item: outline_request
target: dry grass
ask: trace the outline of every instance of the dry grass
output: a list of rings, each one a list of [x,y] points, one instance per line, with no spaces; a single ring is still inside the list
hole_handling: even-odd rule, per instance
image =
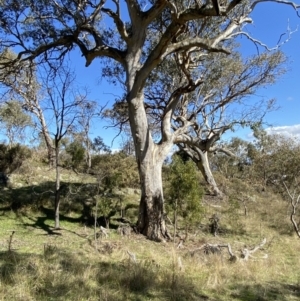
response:
[[[129,238],[120,238],[111,230],[110,238],[98,241],[99,251],[94,249],[93,229],[81,227],[70,223],[64,223],[62,231],[50,235],[45,231],[29,225],[37,216],[30,219],[22,216],[22,222],[12,212],[1,217],[0,224],[4,226],[1,227],[0,276],[0,300],[201,300],[201,290],[194,285],[193,281],[180,272],[173,262],[172,253],[172,246],[152,243],[141,236],[133,236]],[[10,251],[8,249],[8,240],[13,228],[15,232]],[[133,262],[128,255],[127,251],[133,252],[137,258],[137,262]]]
[[[266,219],[260,217],[264,210],[259,207],[264,200],[259,200],[256,205],[256,213],[249,210],[249,216],[245,217],[241,216],[241,222],[245,231],[243,235],[232,235],[229,231],[217,237],[213,237],[207,233],[200,233],[189,240],[183,249],[177,250],[172,243],[160,244],[149,241],[142,236],[119,237],[115,230],[111,230],[109,238],[98,240],[99,251],[94,250],[93,229],[68,221],[61,222],[63,230],[50,233],[52,220],[44,220],[44,226],[38,227],[38,223],[44,217],[39,214],[17,215],[11,212],[3,213],[0,218],[0,300],[115,300],[209,300],[219,301],[240,300],[244,301],[257,300],[269,301],[274,300],[288,301],[299,300],[300,292],[298,267],[300,263],[300,242],[294,235],[282,234],[280,230],[273,227],[273,218]],[[247,262],[230,263],[225,249],[221,254],[191,256],[191,251],[206,241],[212,243],[229,242],[236,252],[245,245],[256,245],[264,235],[268,241],[263,251],[256,252],[255,256],[260,257],[267,252],[268,259],[253,259]],[[15,230],[10,251],[8,249],[8,240],[12,230]],[[126,251],[136,254],[137,262],[133,262]],[[223,211],[227,210],[224,204]]]
[[[244,206],[236,197],[241,193],[238,191],[240,183],[235,183],[228,190],[231,196],[225,201],[211,205],[211,200],[207,199],[206,210],[200,230],[191,233],[183,249],[176,249],[173,243],[155,243],[147,240],[142,236],[133,234],[128,237],[120,237],[115,230],[110,230],[109,238],[99,238],[97,252],[92,228],[79,223],[78,215],[64,213],[61,220],[62,231],[53,230],[53,221],[46,212],[33,211],[31,207],[14,212],[5,207],[0,213],[0,300],[16,301],[37,300],[69,300],[73,301],[86,300],[116,301],[123,300],[153,301],[158,300],[260,301],[294,301],[300,299],[300,241],[294,234],[288,218],[288,204],[269,193],[259,193],[243,188],[243,192],[251,197],[246,203],[248,216],[245,215]],[[237,254],[245,245],[249,248],[258,244],[266,236],[267,242],[263,249],[254,254],[255,257],[246,262],[242,261],[232,263],[225,248],[220,254],[206,255],[198,251],[191,257],[191,252],[205,243],[229,243]],[[209,218],[214,212],[220,216],[220,233],[216,238],[208,232]],[[128,251],[136,255],[136,262],[129,258]],[[15,231],[11,245],[9,251],[9,236]],[[137,207],[129,205],[128,214]],[[261,259],[265,254],[269,254],[267,259]],[[124,201],[129,203],[125,194]]]

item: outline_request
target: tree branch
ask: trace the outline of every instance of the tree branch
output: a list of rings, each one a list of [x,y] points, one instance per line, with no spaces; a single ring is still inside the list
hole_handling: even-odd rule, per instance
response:
[[[300,5],[295,3],[291,1],[279,0],[256,0],[258,1],[254,1],[250,7],[250,11],[254,11],[253,10],[257,4],[265,2],[273,2],[281,4],[289,5],[293,7],[296,12],[300,7]],[[300,17],[298,12],[297,11],[297,15]]]
[[[150,9],[142,13],[142,14],[145,24],[146,25],[150,24],[155,18],[159,16],[164,9],[169,5],[170,6],[172,5],[171,2],[170,2],[166,0],[157,0]]]
[[[292,195],[285,182],[283,180],[283,184],[289,197],[291,206],[292,206],[292,211],[290,215],[290,219],[293,225],[295,231],[298,237],[300,238],[300,230],[298,226],[298,224],[295,220],[296,210],[298,206],[298,204],[300,200],[300,193],[297,197],[296,199],[295,195],[296,194]]]
[[[115,3],[116,7],[116,12],[113,12],[111,9],[105,8],[100,9],[113,19],[116,26],[120,35],[126,43],[127,41],[128,43],[128,34],[126,30],[125,26],[120,16],[120,5],[118,0],[111,0]]]
[[[214,40],[212,41],[207,39],[203,39],[196,37],[198,38],[191,39],[187,39],[170,45],[164,54],[164,56],[166,56],[177,51],[180,51],[189,49],[195,47],[199,47],[210,52],[219,52],[227,54],[231,54],[229,53],[231,52],[221,47],[220,48],[216,47],[214,47],[215,42]]]

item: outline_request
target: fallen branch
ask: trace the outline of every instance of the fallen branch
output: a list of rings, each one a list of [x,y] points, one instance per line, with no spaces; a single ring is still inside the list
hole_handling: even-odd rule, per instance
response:
[[[104,235],[107,239],[108,236],[109,231],[108,233],[108,229],[105,228],[101,226],[100,227],[100,231],[101,235]]]
[[[235,262],[239,260],[246,261],[251,257],[252,258],[258,258],[251,255],[253,254],[260,249],[266,244],[266,238],[264,238],[260,244],[251,249],[245,248],[241,250],[241,252],[240,256],[238,256],[233,252],[230,244],[211,244],[207,243],[198,248],[194,249],[195,250],[190,251],[191,256],[194,256],[196,252],[200,251],[204,251],[202,252],[207,255],[210,254],[220,254],[222,250],[222,248],[227,248],[230,257],[229,261]],[[269,257],[266,253],[264,256],[260,257],[260,259],[264,259]]]
[[[127,250],[127,254],[129,255],[130,262],[131,261],[135,263],[137,263],[136,255],[135,254],[130,252],[130,251]]]
[[[266,239],[265,237],[262,242],[251,250],[249,250],[246,248],[245,247],[242,251],[241,249],[241,258],[245,260],[246,261],[250,258],[248,257],[252,257],[255,258],[251,255],[254,253],[265,245],[267,240]]]

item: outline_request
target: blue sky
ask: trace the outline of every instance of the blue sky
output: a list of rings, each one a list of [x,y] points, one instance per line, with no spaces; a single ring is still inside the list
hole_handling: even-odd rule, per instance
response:
[[[282,45],[281,48],[289,59],[288,72],[274,85],[258,91],[258,95],[263,98],[268,99],[275,98],[280,108],[276,111],[269,113],[266,117],[266,121],[274,126],[272,130],[278,133],[291,134],[300,136],[300,49],[300,19],[291,6],[268,2],[259,4],[252,14],[253,24],[248,24],[245,29],[249,33],[256,39],[260,40],[270,48],[275,47],[282,34],[286,33],[288,28],[294,32],[299,25],[299,29],[291,36],[289,41]],[[108,84],[105,80],[101,79],[100,64],[96,59],[87,69],[85,66],[85,61],[78,49],[71,54],[72,63],[77,73],[77,81],[79,85],[88,85],[90,92],[90,99],[99,101],[102,105],[106,103],[112,103],[122,92],[118,87]],[[119,136],[112,145],[113,138],[117,135],[117,131],[110,128],[105,128],[109,125],[104,121],[95,121],[91,134],[92,137],[99,136],[103,138],[105,143],[115,149],[119,148],[120,138]],[[257,48],[246,37],[239,39],[241,46],[241,51],[245,56],[257,53]],[[250,138],[251,133],[249,128],[226,134],[225,139],[230,139],[230,136],[239,136],[244,139]],[[289,36],[286,34],[282,36],[282,42]]]
[[[276,84],[258,91],[259,96],[267,99],[276,98],[279,109],[268,114],[265,120],[274,127],[272,130],[278,133],[291,134],[300,136],[300,51],[300,19],[291,6],[267,2],[259,4],[254,11],[252,15],[253,23],[246,26],[246,31],[251,34],[254,38],[260,40],[270,48],[275,47],[281,35],[283,34],[281,41],[285,41],[288,37],[288,27],[291,31],[295,31],[287,42],[282,45],[281,48],[289,59],[288,72],[280,78]],[[77,53],[72,55],[73,60],[76,60],[76,69],[78,73],[78,81],[85,84],[88,84],[91,90],[91,98],[100,101],[101,103],[112,102],[120,94],[120,90],[116,87],[107,84],[100,76],[100,65],[96,60],[88,68],[84,68],[85,60]],[[102,121],[97,121],[92,132],[93,136],[99,136],[103,137],[104,141],[114,149],[119,147],[120,138],[117,138],[113,144],[111,143],[117,132],[112,129],[105,129],[106,123]],[[247,38],[243,37],[240,41],[242,45],[241,50],[245,56],[258,53],[256,47]],[[251,132],[248,128],[233,133],[229,133],[225,136],[225,140],[237,135],[246,140],[251,136]],[[299,31],[296,30],[299,25]]]
[[[275,98],[279,107],[276,111],[267,114],[266,119],[268,123],[272,124],[272,128],[267,128],[268,132],[272,132],[281,133],[287,135],[297,135],[300,139],[300,48],[300,19],[291,6],[277,4],[268,2],[258,5],[252,16],[254,23],[247,26],[247,31],[251,33],[255,38],[261,40],[271,48],[276,45],[281,34],[286,33],[289,26],[291,31],[296,31],[291,36],[289,41],[282,45],[280,49],[285,53],[289,60],[288,68],[288,72],[280,78],[276,84],[259,91],[259,94],[267,98]],[[242,49],[244,55],[253,50],[254,54],[256,50],[252,43],[243,38],[244,43]],[[250,136],[250,131],[245,130],[243,133],[245,139]],[[284,41],[289,36],[285,34],[282,39]]]

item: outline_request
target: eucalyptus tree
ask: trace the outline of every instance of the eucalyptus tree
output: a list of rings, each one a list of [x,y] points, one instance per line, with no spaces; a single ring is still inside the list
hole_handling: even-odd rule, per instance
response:
[[[197,89],[193,96],[184,103],[176,113],[178,122],[173,125],[175,131],[188,121],[193,122],[186,132],[185,142],[180,141],[177,145],[188,154],[197,165],[207,183],[215,195],[223,196],[217,185],[210,168],[208,155],[211,153],[221,152],[230,156],[235,156],[229,149],[217,143],[225,132],[233,130],[237,127],[242,127],[249,126],[261,122],[266,113],[274,109],[275,103],[273,99],[269,100],[261,99],[257,101],[252,100],[248,97],[254,95],[259,88],[272,84],[285,72],[284,65],[286,60],[284,56],[280,51],[273,53],[263,53],[257,56],[248,58],[244,60],[236,53],[224,58],[206,60],[206,65],[204,73],[206,77],[206,82]]]
[[[59,211],[60,203],[60,168],[59,155],[62,139],[68,135],[73,134],[83,127],[83,122],[90,115],[85,111],[90,109],[90,103],[87,98],[87,91],[74,88],[75,84],[75,75],[71,69],[66,65],[61,65],[58,69],[53,63],[50,69],[46,64],[37,66],[24,64],[18,71],[19,77],[10,76],[9,79],[2,78],[2,84],[11,91],[9,93],[15,96],[19,99],[18,103],[21,109],[25,110],[30,113],[35,117],[35,123],[36,131],[42,134],[47,146],[49,162],[52,167],[55,167],[56,174],[55,191],[54,189],[55,199],[55,229],[60,227]],[[17,110],[15,113],[19,114]]]
[[[248,159],[252,168],[251,180],[257,183],[264,189],[268,186],[274,187],[276,191],[282,192],[282,182],[284,181],[287,187],[294,189],[297,187],[300,176],[300,172],[299,168],[300,164],[300,140],[296,137],[269,133],[261,126],[253,127],[253,132],[254,140],[248,143],[247,151]]]
[[[211,53],[222,53],[226,54],[230,52],[226,47],[228,40],[233,39],[239,34],[243,34],[243,26],[251,21],[250,14],[261,0],[243,2],[239,0],[231,0],[221,5],[214,5],[210,2],[169,0],[145,1],[132,0],[120,1],[91,0],[25,1],[6,0],[0,8],[1,24],[1,47],[15,47],[19,52],[17,59],[12,62],[17,66],[21,61],[26,60],[38,62],[46,60],[51,64],[54,60],[62,60],[68,52],[77,47],[86,61],[85,66],[89,66],[99,57],[105,65],[104,74],[122,82],[128,106],[128,116],[135,147],[135,153],[139,171],[142,192],[137,229],[151,239],[160,240],[168,237],[163,216],[163,197],[161,175],[162,164],[174,143],[186,142],[184,138],[179,139],[186,130],[185,125],[173,132],[171,126],[171,119],[176,108],[180,106],[185,93],[193,91],[203,83],[206,79],[190,76],[185,70],[185,63],[194,59],[199,62]],[[159,140],[155,140],[148,122],[145,104],[145,86],[149,78],[161,63],[173,56],[177,57],[184,75],[180,87],[176,88],[166,102],[161,122]],[[294,4],[294,10],[299,7]],[[284,1],[273,2],[289,3]]]
[[[20,103],[16,100],[9,100],[0,105],[0,124],[2,124],[5,130],[3,131],[8,138],[10,149],[18,140],[21,141],[25,138],[25,131],[27,127],[32,126],[32,121],[29,115],[24,112]]]
[[[148,120],[153,133],[159,137],[161,121],[164,117],[164,111],[172,94],[178,87],[182,87],[182,78],[187,74],[191,77],[195,75],[206,79],[203,83],[193,91],[184,94],[180,101],[180,105],[174,110],[171,122],[171,128],[174,133],[182,131],[180,136],[175,136],[174,143],[192,159],[197,165],[213,194],[222,196],[222,192],[220,191],[211,171],[209,160],[209,154],[219,152],[234,157],[236,155],[223,145],[217,143],[225,132],[233,130],[238,126],[242,127],[254,125],[260,122],[267,113],[275,107],[275,100],[263,99],[255,101],[248,98],[255,94],[258,89],[274,83],[285,71],[286,59],[282,52],[266,53],[244,59],[233,49],[231,54],[224,57],[220,55],[207,55],[204,62],[195,67],[195,62],[185,62],[184,72],[176,59],[163,62],[156,73],[150,76],[148,83],[145,88],[145,104]],[[106,113],[123,132],[126,128],[128,120],[125,108],[126,102],[121,100],[115,104],[114,108]]]
[[[90,171],[92,158],[91,156],[91,152],[93,148],[93,143],[90,138],[90,133],[92,125],[92,122],[95,121],[95,118],[99,118],[103,109],[103,107],[99,108],[98,103],[95,101],[85,101],[80,105],[81,112],[79,120],[79,124],[81,128],[81,132],[77,137],[81,136],[80,137],[85,147],[85,157],[86,161],[87,173]]]
[[[86,154],[88,169],[90,166],[90,157],[91,143],[88,137],[93,119],[100,115],[102,108],[99,107],[96,101],[91,101],[87,99],[88,92],[87,88],[74,85],[75,75],[67,66],[61,66],[59,71],[53,63],[50,67],[46,65],[36,65],[26,62],[13,72],[3,70],[0,74],[0,82],[3,86],[2,93],[5,97],[12,96],[17,99],[21,109],[32,115],[35,125],[35,132],[42,135],[46,145],[48,160],[50,167],[55,167],[55,143],[54,134],[52,130],[52,124],[53,116],[60,114],[57,111],[58,107],[53,106],[49,97],[53,92],[55,87],[54,82],[61,82],[57,84],[63,89],[60,92],[61,96],[60,100],[63,101],[63,93],[71,93],[71,91],[62,91],[65,89],[72,89],[74,104],[74,108],[76,105],[78,123],[77,126],[77,131],[81,131],[81,136],[86,148]],[[5,62],[16,58],[16,54],[9,50],[5,50],[0,55],[0,59]],[[17,115],[21,116],[19,111],[15,111]],[[65,86],[61,85],[62,81],[65,81]],[[74,101],[75,93],[78,99]],[[66,112],[60,112],[63,116]],[[80,135],[76,133],[77,137]]]
[[[44,83],[44,89],[38,79],[38,73],[37,69],[34,65],[27,62],[22,63],[24,64],[20,64],[15,68],[10,68],[2,69],[0,75],[0,82],[3,87],[3,92],[4,96],[11,95],[18,100],[24,110],[32,114],[37,122],[35,122],[35,128],[36,132],[41,133],[46,145],[49,165],[54,167],[55,155],[55,150],[53,140],[50,133],[45,113],[47,106],[43,106],[46,88]],[[6,64],[16,59],[16,54],[8,48],[1,52],[0,57],[2,63]]]

